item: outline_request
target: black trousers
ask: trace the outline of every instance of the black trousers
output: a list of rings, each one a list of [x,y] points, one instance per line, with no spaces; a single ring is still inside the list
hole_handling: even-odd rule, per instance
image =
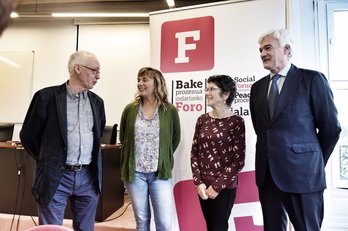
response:
[[[228,231],[228,222],[235,199],[236,195],[236,189],[223,189],[215,199],[202,200],[199,196],[201,208],[206,222],[207,231]]]

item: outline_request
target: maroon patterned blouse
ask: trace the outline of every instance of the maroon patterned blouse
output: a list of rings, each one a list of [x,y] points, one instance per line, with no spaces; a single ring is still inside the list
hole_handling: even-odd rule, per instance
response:
[[[194,183],[197,186],[203,183],[208,187],[211,185],[216,192],[220,193],[223,188],[235,188],[237,185],[237,174],[241,171],[244,166],[245,154],[245,127],[243,118],[236,115],[220,119],[210,117],[208,113],[202,115],[197,119],[191,152],[191,167],[193,174]]]

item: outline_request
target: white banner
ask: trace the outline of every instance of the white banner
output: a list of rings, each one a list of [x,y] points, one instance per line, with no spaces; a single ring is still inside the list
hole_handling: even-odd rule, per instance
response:
[[[285,0],[256,0],[252,1],[226,1],[198,6],[151,13],[150,17],[151,43],[151,66],[160,69],[166,78],[171,101],[176,107],[180,116],[182,128],[182,138],[178,149],[175,154],[175,164],[173,172],[175,212],[175,222],[172,230],[189,231],[206,231],[205,222],[200,207],[196,190],[193,183],[190,165],[190,153],[195,124],[198,116],[210,110],[206,105],[204,91],[207,77],[216,74],[225,74],[231,76],[237,83],[237,96],[232,106],[233,112],[244,118],[246,127],[246,165],[240,174],[236,200],[232,212],[229,223],[229,230],[244,231],[256,231],[263,230],[262,223],[262,213],[258,198],[254,174],[254,150],[256,138],[251,122],[249,108],[249,99],[250,87],[255,81],[269,73],[263,69],[260,57],[258,39],[261,34],[267,30],[285,28]]]

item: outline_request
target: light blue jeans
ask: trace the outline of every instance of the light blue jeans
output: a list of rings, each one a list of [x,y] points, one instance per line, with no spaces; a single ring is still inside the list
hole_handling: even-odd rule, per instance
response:
[[[133,208],[135,218],[136,222],[136,231],[150,231],[151,212],[150,205],[150,200],[154,212],[154,216],[155,220],[156,230],[161,231],[170,231],[172,228],[172,208],[173,204],[172,181],[171,179],[157,179],[157,173],[145,173],[135,172],[135,182],[133,183],[124,180],[124,184],[130,196]]]

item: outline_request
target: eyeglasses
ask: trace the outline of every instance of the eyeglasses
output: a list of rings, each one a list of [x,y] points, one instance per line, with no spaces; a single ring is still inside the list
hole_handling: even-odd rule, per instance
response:
[[[99,69],[95,69],[84,65],[80,65],[92,71],[95,75],[100,74],[100,70]]]
[[[205,92],[210,92],[215,90],[222,89],[218,87],[211,87],[209,88],[204,89]]]

